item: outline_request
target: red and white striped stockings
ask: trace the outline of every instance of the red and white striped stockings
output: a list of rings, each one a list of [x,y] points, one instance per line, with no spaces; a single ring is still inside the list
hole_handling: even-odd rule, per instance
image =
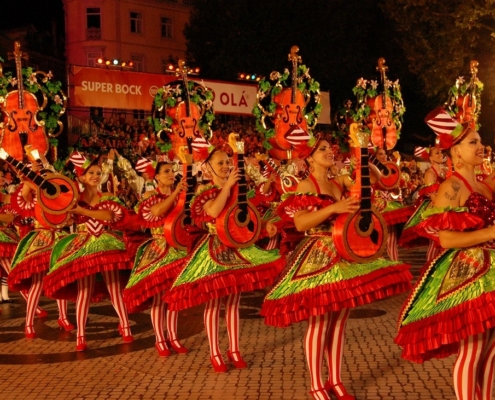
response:
[[[387,253],[391,261],[398,261],[399,259],[397,241],[397,225],[387,226],[388,233],[387,244]]]
[[[310,373],[311,381],[311,393],[314,399],[321,400],[326,400],[331,399],[327,390],[331,390],[338,398],[352,397],[347,394],[342,383],[341,372],[346,323],[349,315],[349,309],[343,309],[338,312],[328,313],[310,317],[308,321],[308,328],[304,340],[304,344],[307,362]],[[328,382],[324,383],[322,377],[323,358],[326,354],[329,373]]]
[[[118,270],[104,271],[102,274],[108,290],[110,294],[110,298],[113,306],[116,311],[120,321],[119,330],[124,339],[131,336],[127,311],[122,298],[122,293]],[[85,343],[85,329],[87,318],[89,311],[89,306],[95,283],[95,275],[89,275],[78,280],[78,294],[76,302],[77,332],[78,342]]]
[[[167,334],[169,341],[177,343],[178,342],[177,331],[178,311],[172,311],[167,309],[167,305],[162,299],[160,294],[153,296],[153,301],[151,309],[151,319],[156,338],[156,347],[163,352],[167,347],[166,338],[164,333],[165,329],[165,319],[166,317]]]
[[[223,360],[219,346],[219,316],[220,306],[223,299],[212,299],[207,302],[204,314],[204,323],[209,342],[211,359],[218,365],[223,364]],[[231,354],[239,355],[239,316],[240,294],[231,294],[225,298],[225,316],[229,341],[229,350]]]
[[[492,396],[494,374],[495,344],[495,329],[482,334],[474,335],[460,342],[460,347],[458,357],[454,365],[453,371],[454,389],[458,400],[491,400]]]

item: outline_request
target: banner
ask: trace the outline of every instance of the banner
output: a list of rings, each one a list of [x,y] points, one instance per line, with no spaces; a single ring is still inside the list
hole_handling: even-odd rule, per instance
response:
[[[113,69],[72,66],[69,77],[69,103],[71,107],[99,107],[116,109],[151,110],[152,102],[157,90],[168,83],[182,79],[172,75],[156,74],[117,70]],[[241,115],[252,115],[252,110],[256,101],[257,85],[207,80],[203,80],[204,84],[214,91],[214,109],[216,113],[223,113]],[[322,99],[323,108],[319,123],[330,124],[330,105],[328,92],[322,92]],[[192,76],[191,81],[196,79]]]

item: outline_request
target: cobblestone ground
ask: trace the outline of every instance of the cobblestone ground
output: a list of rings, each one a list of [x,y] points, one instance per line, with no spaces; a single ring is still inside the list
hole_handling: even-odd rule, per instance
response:
[[[13,293],[14,304],[0,304],[0,366],[1,370],[0,395],[1,400],[46,399],[60,400],[64,399],[223,399],[309,399],[309,375],[305,364],[302,340],[307,325],[303,323],[284,329],[266,327],[258,314],[263,295],[260,291],[243,295],[241,302],[241,351],[250,368],[243,370],[230,369],[227,374],[216,374],[210,365],[207,340],[203,328],[202,307],[187,310],[179,316],[179,333],[184,345],[191,349],[188,354],[159,358],[154,348],[154,337],[148,313],[130,315],[135,342],[124,345],[117,332],[118,319],[108,301],[91,306],[87,334],[89,350],[83,353],[75,352],[75,332],[63,332],[57,328],[57,311],[55,302],[42,297],[41,304],[50,316],[35,321],[36,339],[26,340],[23,331],[25,302]],[[399,310],[406,296],[402,295],[353,310],[347,328],[343,379],[349,391],[354,393],[358,399],[455,399],[451,381],[452,358],[431,361],[423,365],[412,364],[399,358],[400,350],[393,342]],[[416,275],[424,257],[425,249],[401,252],[402,259],[412,263]],[[225,324],[221,321],[221,347],[225,352],[228,346]],[[73,303],[69,307],[69,318],[75,322],[74,307]]]

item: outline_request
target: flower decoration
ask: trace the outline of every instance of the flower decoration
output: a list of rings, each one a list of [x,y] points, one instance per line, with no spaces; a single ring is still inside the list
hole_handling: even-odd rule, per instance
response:
[[[282,73],[275,71],[271,72],[268,78],[261,79],[259,83],[257,95],[257,101],[253,109],[253,113],[256,119],[256,129],[264,135],[263,147],[268,150],[274,148],[268,140],[275,136],[275,122],[277,107],[275,97],[281,93],[285,88],[290,88],[292,84],[291,73],[286,67]],[[298,90],[302,92],[305,99],[305,106],[302,112],[307,124],[308,129],[308,133],[312,138],[312,132],[316,125],[322,109],[320,102],[320,84],[312,78],[309,73],[309,69],[304,65],[300,63],[297,67],[296,77],[297,75],[296,85]]]
[[[183,99],[189,99],[190,103],[198,107],[200,116],[198,124],[200,130],[208,140],[212,137],[211,125],[215,118],[213,107],[213,100],[214,96],[212,90],[206,87],[203,82],[188,81],[188,94],[186,92],[183,81],[175,81],[157,90],[153,103],[152,115],[149,121],[154,128],[155,133],[160,140],[157,145],[163,153],[172,149],[172,145],[170,141],[170,137],[174,132],[174,128],[178,123],[173,117],[175,111]],[[167,135],[161,135],[164,131]]]

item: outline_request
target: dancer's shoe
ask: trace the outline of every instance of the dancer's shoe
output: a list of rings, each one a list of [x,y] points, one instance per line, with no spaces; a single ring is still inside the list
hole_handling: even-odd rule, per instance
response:
[[[170,349],[170,346],[176,353],[180,354],[184,354],[188,353],[189,350],[185,347],[176,339],[174,340],[168,340],[166,341],[167,345]]]
[[[240,353],[241,352],[231,352],[231,350],[227,351],[227,356],[229,360],[234,366],[234,367],[238,369],[242,369],[247,368],[247,364],[243,359]]]
[[[325,389],[329,391],[331,393],[339,400],[355,400],[354,396],[347,393],[346,389],[343,384],[344,383],[339,383],[335,385],[331,384],[328,380],[325,385]]]
[[[26,326],[25,329],[25,335],[27,339],[34,339],[36,336],[33,326]]]
[[[216,356],[210,357],[210,360],[215,372],[220,373],[224,373],[228,371],[228,369],[221,355]]]
[[[35,315],[40,318],[43,318],[48,316],[48,312],[40,308],[39,308],[35,311]]]
[[[166,342],[158,342],[160,343],[155,343],[155,347],[158,352],[160,357],[167,357],[171,355],[171,352],[169,348],[168,347]]]
[[[58,325],[60,328],[65,330],[66,331],[71,331],[75,329],[75,326],[70,323],[66,318],[65,320],[60,318],[57,321]]]
[[[118,328],[119,332],[123,339],[123,342],[126,343],[130,343],[134,341],[134,339],[131,333],[130,332],[130,328],[128,327],[123,328],[120,324],[119,324]],[[128,333],[128,334],[125,333],[129,332]]]
[[[87,346],[85,336],[80,336],[78,337],[77,338],[76,351],[81,352],[87,350]]]

